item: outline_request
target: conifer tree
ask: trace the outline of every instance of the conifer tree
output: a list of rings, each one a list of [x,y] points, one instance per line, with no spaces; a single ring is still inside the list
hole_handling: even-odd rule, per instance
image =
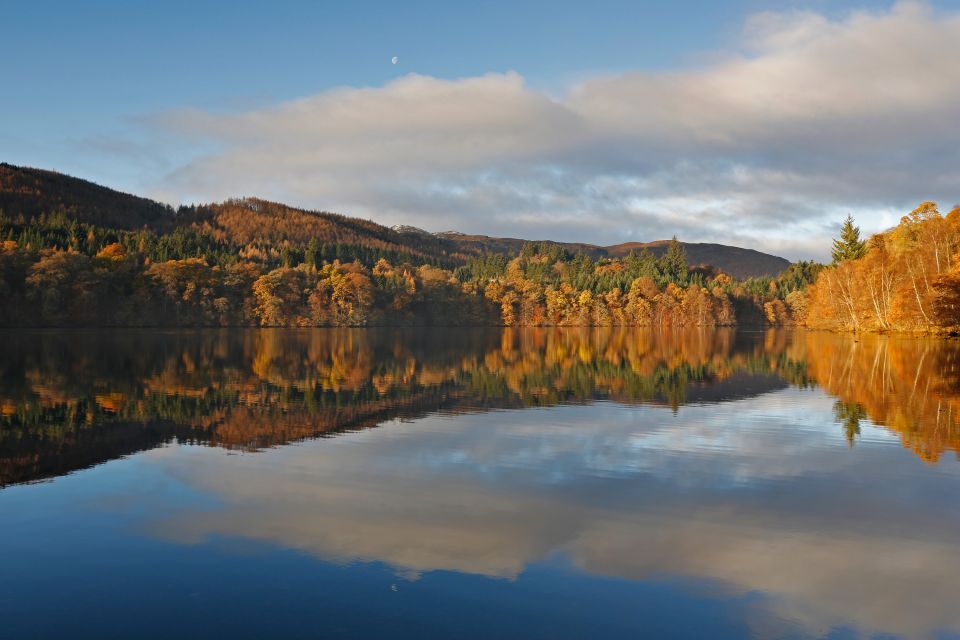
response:
[[[670,242],[667,251],[661,259],[661,264],[660,269],[667,281],[679,284],[686,284],[688,273],[688,266],[686,253],[683,247],[675,235]]]
[[[860,239],[860,232],[859,227],[855,226],[852,216],[848,215],[841,229],[840,237],[833,240],[833,247],[831,253],[834,264],[847,260],[858,259],[862,257],[866,254],[866,243]]]

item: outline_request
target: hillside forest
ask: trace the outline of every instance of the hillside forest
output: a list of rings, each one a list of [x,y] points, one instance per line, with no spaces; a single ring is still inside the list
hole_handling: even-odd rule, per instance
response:
[[[466,257],[457,265],[443,265],[396,256],[390,248],[320,243],[316,241],[238,244],[193,226],[168,234],[97,227],[55,213],[31,219],[0,217],[0,293],[7,302],[0,311],[3,326],[295,326],[436,325],[562,325],[703,326],[732,325],[742,319],[786,323],[791,296],[810,282],[818,267],[810,263],[796,264],[776,278],[752,278],[741,281],[709,268],[691,268],[678,241],[659,259],[648,250],[622,258],[596,260],[585,254],[573,254],[554,244],[528,243],[515,256],[492,254]]]
[[[778,275],[737,278],[708,265],[690,265],[683,245],[675,239],[657,256],[646,247],[622,256],[599,256],[552,242],[525,242],[513,253],[492,251],[428,233],[400,233],[372,222],[250,199],[174,209],[47,171],[28,173],[0,164],[0,297],[0,326],[358,326],[381,325],[630,326],[706,326],[803,324],[830,329],[944,331],[960,325],[960,208],[942,216],[934,203],[925,202],[893,229],[863,241],[850,218],[835,243],[832,265],[795,262]]]

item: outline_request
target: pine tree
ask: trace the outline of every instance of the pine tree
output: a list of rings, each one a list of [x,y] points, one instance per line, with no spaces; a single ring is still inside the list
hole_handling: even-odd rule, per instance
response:
[[[688,266],[686,252],[675,235],[670,242],[667,251],[660,260],[660,269],[667,281],[682,285],[687,284]]]
[[[648,247],[644,247],[638,257],[639,271],[638,276],[645,276],[653,278],[657,278],[659,274],[657,260],[653,253]]]
[[[316,238],[314,237],[310,239],[306,249],[304,261],[308,266],[320,268],[322,260],[321,251],[321,247]]]
[[[841,229],[840,238],[834,239],[833,244],[832,252],[833,263],[836,264],[845,260],[858,259],[862,257],[866,254],[866,243],[860,239],[860,232],[859,227],[855,226],[852,216],[848,215]]]

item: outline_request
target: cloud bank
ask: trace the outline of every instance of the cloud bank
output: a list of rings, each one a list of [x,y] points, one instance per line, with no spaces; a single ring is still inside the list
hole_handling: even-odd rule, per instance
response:
[[[154,121],[168,133],[190,138],[205,150],[170,174],[156,191],[188,201],[252,195],[394,223],[490,234],[610,243],[678,236],[683,240],[727,242],[780,253],[793,258],[825,255],[829,239],[843,216],[852,212],[866,231],[882,230],[924,198],[949,206],[960,197],[960,71],[951,47],[960,39],[960,13],[939,13],[923,4],[901,3],[884,12],[854,12],[834,21],[812,12],[762,13],[746,21],[736,50],[716,53],[690,68],[589,77],[558,96],[532,87],[514,71],[451,80],[411,74],[377,88],[342,87],[264,109],[238,113],[185,110],[167,113]]]

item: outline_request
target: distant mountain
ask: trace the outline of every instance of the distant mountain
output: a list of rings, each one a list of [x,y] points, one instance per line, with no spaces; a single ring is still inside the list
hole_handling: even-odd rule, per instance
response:
[[[392,230],[402,234],[415,234],[423,236],[434,236],[432,233],[417,227],[408,225],[393,225],[391,228]]]
[[[783,272],[791,263],[784,258],[750,249],[713,243],[692,243],[682,242],[690,265],[708,265],[716,268],[737,278],[745,278],[753,276],[776,275]],[[620,257],[628,255],[632,251],[639,252],[646,248],[658,256],[666,252],[670,240],[660,240],[646,243],[633,242],[625,243],[602,248],[609,257]]]
[[[710,266],[738,278],[757,276],[771,276],[779,274],[789,266],[790,262],[784,258],[750,249],[713,243],[694,243],[681,242],[691,266]],[[436,234],[457,244],[461,252],[466,254],[483,253],[517,253],[527,240],[462,234],[458,232],[449,231]],[[631,242],[608,246],[601,246],[583,243],[545,242],[558,245],[574,253],[583,252],[595,258],[606,257],[623,257],[633,251],[639,254],[645,247],[658,257],[666,252],[670,240],[659,240],[645,243]]]
[[[528,240],[515,238],[505,238],[466,234],[455,231],[447,231],[434,234],[455,243],[463,253],[470,254],[498,253],[509,254],[516,254]],[[602,247],[583,243],[568,243],[549,241],[542,241],[555,245],[561,246],[573,253],[584,252],[596,257],[604,257],[605,253]]]
[[[217,238],[240,245],[305,244],[315,239],[318,243],[350,245],[393,252],[398,256],[450,265],[461,263],[469,257],[489,253],[516,254],[527,240],[464,234],[454,231],[431,233],[417,227],[398,225],[391,228],[371,221],[332,213],[305,210],[255,198],[235,199],[220,203],[175,209],[152,200],[121,192],[81,179],[50,171],[0,163],[0,211],[10,217],[60,213],[84,223],[124,230],[150,229],[159,233],[168,233],[179,227],[197,227],[209,231]],[[709,265],[738,278],[779,274],[790,264],[786,259],[750,249],[709,243],[683,243],[691,266]],[[591,244],[547,242],[559,245],[572,253],[583,252],[595,257],[620,257],[649,248],[656,256],[666,252],[667,240],[646,243],[632,242],[605,247]]]

